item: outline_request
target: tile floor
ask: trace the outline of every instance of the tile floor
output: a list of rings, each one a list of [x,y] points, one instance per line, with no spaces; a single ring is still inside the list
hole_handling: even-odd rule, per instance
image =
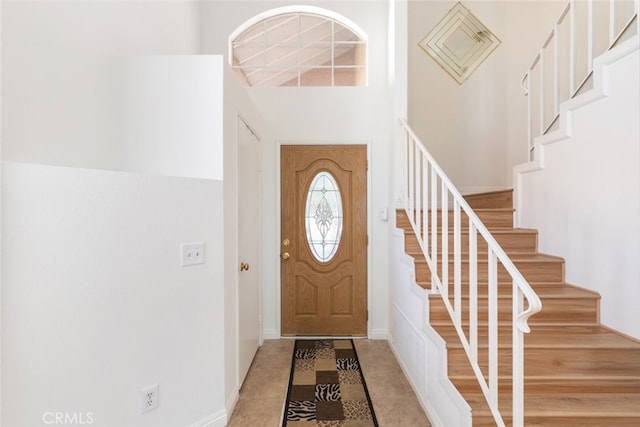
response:
[[[239,399],[227,427],[277,427],[281,425],[281,419],[288,383],[294,341],[290,339],[282,340],[267,340],[258,351],[240,392]],[[429,427],[430,424],[411,387],[406,379],[387,342],[382,340],[355,339],[356,348],[376,415],[380,427]]]

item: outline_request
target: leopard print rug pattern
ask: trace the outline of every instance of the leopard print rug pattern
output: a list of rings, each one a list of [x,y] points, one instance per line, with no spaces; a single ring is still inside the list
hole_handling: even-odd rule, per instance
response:
[[[292,368],[283,419],[283,427],[309,427],[313,426],[330,427],[379,427],[377,422],[352,339],[324,339],[322,340],[296,340],[292,362]]]

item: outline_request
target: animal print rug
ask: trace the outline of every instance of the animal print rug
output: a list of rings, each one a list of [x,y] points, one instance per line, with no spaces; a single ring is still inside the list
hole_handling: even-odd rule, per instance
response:
[[[344,427],[377,427],[378,425],[352,339],[331,339],[311,340],[296,340],[295,344],[290,378],[283,418],[283,427],[339,426]]]

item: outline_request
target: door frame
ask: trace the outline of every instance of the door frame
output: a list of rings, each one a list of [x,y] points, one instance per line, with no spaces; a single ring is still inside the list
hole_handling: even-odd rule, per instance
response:
[[[278,257],[274,262],[276,262],[276,320],[277,330],[280,338],[289,339],[293,337],[282,337],[282,330],[281,293],[282,279],[281,264],[279,261],[279,255],[281,251],[281,246],[280,242],[281,236],[281,176],[282,172],[281,161],[281,147],[291,145],[314,145],[318,146],[327,145],[357,145],[366,146],[367,166],[366,176],[367,188],[367,236],[369,236],[367,248],[367,309],[369,313],[367,321],[367,337],[370,337],[372,333],[371,323],[372,301],[372,261],[373,257],[371,240],[372,228],[372,198],[371,179],[372,173],[371,162],[371,140],[346,140],[277,140],[275,145],[276,147],[276,214],[274,227],[276,232],[276,238],[273,244],[274,255]]]

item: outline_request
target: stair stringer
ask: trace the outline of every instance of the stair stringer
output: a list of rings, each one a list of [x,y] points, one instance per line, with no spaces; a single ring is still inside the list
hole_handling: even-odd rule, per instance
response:
[[[404,231],[395,228],[392,233],[392,259],[391,316],[391,326],[389,330],[389,343],[405,375],[413,388],[433,427],[446,427],[451,426],[472,427],[471,408],[448,378],[446,343],[429,324],[429,292],[418,285],[415,279],[414,259],[404,252]]]

